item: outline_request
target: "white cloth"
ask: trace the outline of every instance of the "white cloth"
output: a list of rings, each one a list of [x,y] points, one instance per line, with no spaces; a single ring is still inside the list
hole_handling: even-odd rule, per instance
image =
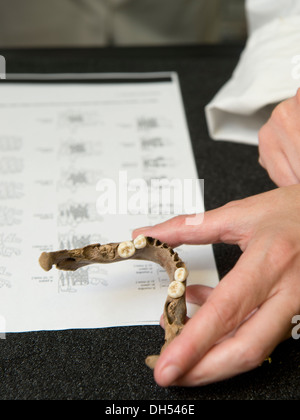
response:
[[[295,95],[300,83],[300,0],[247,0],[246,5],[249,29],[249,38],[238,64],[231,78],[217,94],[205,109],[210,136],[216,140],[225,140],[256,145],[258,144],[258,132],[261,127],[268,119],[274,106],[280,102]]]

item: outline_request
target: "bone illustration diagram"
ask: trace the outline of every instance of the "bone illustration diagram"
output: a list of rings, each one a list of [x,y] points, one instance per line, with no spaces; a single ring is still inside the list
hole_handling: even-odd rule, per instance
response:
[[[94,203],[76,203],[71,201],[66,203],[59,205],[58,214],[58,224],[61,226],[73,226],[75,227],[83,223],[87,222],[101,221],[102,219],[97,213]]]

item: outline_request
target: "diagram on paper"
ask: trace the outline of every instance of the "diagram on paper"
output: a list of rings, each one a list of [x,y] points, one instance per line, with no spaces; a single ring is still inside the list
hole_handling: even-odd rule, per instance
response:
[[[58,289],[59,293],[67,292],[70,293],[76,293],[81,288],[90,286],[94,287],[98,286],[107,287],[108,285],[108,272],[104,269],[99,266],[91,266],[72,272],[59,272],[59,282]]]
[[[80,224],[94,222],[102,220],[98,214],[96,208],[95,203],[81,203],[69,201],[70,202],[60,204],[58,207],[58,224],[61,226],[65,226],[76,227],[80,225]],[[0,216],[1,214],[1,207],[0,209]]]

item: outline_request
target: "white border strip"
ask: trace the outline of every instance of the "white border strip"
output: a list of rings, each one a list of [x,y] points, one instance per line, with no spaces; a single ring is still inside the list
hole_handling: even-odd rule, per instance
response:
[[[6,73],[6,80],[46,80],[81,80],[114,79],[126,79],[130,80],[139,79],[153,79],[153,80],[167,77],[174,78],[174,72],[149,72],[145,73],[55,73],[51,74],[33,73]]]

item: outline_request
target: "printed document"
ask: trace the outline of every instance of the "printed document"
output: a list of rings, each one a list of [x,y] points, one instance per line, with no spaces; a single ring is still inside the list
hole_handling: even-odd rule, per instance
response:
[[[122,242],[130,239],[135,228],[157,224],[176,215],[204,211],[204,205],[196,168],[177,73],[162,74],[23,75],[21,80],[0,83],[0,316],[7,332],[53,330],[158,324],[167,295],[169,280],[165,271],[154,263],[139,261],[128,261],[107,265],[92,265],[73,272],[58,271],[54,268],[46,273],[38,264],[40,253],[77,248],[96,243]],[[183,246],[175,249],[190,270],[188,284],[202,284],[214,287],[219,281],[212,246]],[[177,180],[189,197],[196,197],[196,204],[189,200],[181,208],[172,195],[162,203],[153,197],[145,203],[140,197],[141,187],[162,187],[159,182],[153,184],[152,180]]]

